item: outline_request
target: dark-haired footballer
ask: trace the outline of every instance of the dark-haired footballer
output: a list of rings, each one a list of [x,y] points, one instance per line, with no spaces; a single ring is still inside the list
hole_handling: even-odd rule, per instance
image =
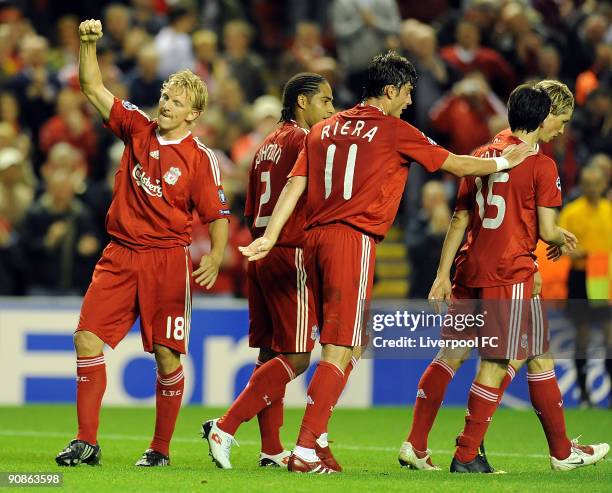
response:
[[[211,456],[219,468],[231,469],[230,450],[234,435],[241,424],[257,415],[261,434],[260,466],[287,467],[290,452],[283,449],[278,432],[283,423],[283,401],[286,385],[307,369],[318,330],[313,296],[306,282],[303,251],[305,213],[300,203],[287,223],[275,248],[263,262],[250,263],[248,268],[249,334],[249,345],[260,350],[255,370],[248,384],[222,418],[204,422],[203,433],[209,444]],[[246,199],[245,214],[254,239],[262,235],[311,127],[334,113],[332,89],[326,79],[315,73],[298,73],[286,83],[283,93],[283,107],[279,126],[266,138],[257,151],[252,162]],[[319,454],[327,459],[331,468],[337,466],[327,443],[320,441]]]
[[[430,300],[454,302],[448,312],[456,312],[465,300],[482,300],[480,312],[487,311],[487,326],[479,330],[443,330],[442,336],[454,339],[472,339],[478,335],[496,333],[498,344],[481,352],[482,362],[469,394],[464,429],[457,439],[457,448],[450,472],[494,473],[480,445],[506,387],[521,367],[527,363],[530,399],[546,435],[552,470],[568,470],[595,463],[603,458],[610,448],[607,444],[581,445],[567,437],[561,397],[554,371],[554,360],[548,352],[547,323],[539,295],[541,282],[533,254],[538,238],[549,243],[553,257],[574,248],[576,239],[570,232],[555,226],[556,208],[561,205],[561,191],[556,165],[552,159],[539,152],[513,171],[492,174],[486,179],[464,178],[460,185],[456,207],[443,247],[437,275],[429,295]],[[521,85],[513,91],[508,102],[509,129],[500,132],[491,142],[475,151],[475,155],[498,155],[507,146],[522,141],[532,145],[540,141],[549,142],[562,133],[573,112],[574,98],[567,86],[557,81],[546,80],[533,85]],[[462,362],[469,356],[470,350],[444,348],[424,372],[419,383],[410,433],[400,449],[399,460],[401,465],[420,470],[438,469],[431,461],[427,447],[427,439],[449,383]],[[467,231],[467,239],[455,259],[456,273],[451,287],[450,272],[453,261]]]
[[[415,69],[409,61],[393,52],[373,57],[368,70],[362,103],[336,114],[313,127],[263,235],[241,251],[252,261],[264,258],[278,241],[284,226],[306,190],[306,242],[304,248],[304,264],[313,292],[321,332],[322,356],[308,388],[307,404],[296,447],[289,460],[288,471],[325,474],[333,472],[316,452],[316,441],[326,432],[329,419],[345,384],[346,368],[365,341],[364,325],[367,301],[371,294],[374,270],[375,244],[383,239],[395,217],[407,178],[410,161],[418,161],[430,171],[443,170],[456,175],[485,175],[515,166],[534,152],[527,146],[517,146],[502,157],[487,159],[454,155],[426,137],[422,132],[399,118],[402,112],[411,102],[411,92],[417,79]]]

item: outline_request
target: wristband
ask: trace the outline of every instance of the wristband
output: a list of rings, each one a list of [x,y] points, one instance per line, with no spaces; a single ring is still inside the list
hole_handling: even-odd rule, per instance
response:
[[[505,170],[510,168],[510,164],[508,160],[506,158],[502,157],[495,157],[493,158],[496,163],[496,171],[500,171]]]

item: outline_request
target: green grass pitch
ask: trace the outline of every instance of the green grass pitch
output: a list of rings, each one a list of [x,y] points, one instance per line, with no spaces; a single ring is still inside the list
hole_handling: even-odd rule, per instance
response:
[[[0,472],[64,472],[63,490],[90,492],[114,491],[119,492],[169,491],[202,492],[307,492],[390,491],[459,492],[507,492],[612,491],[612,458],[597,465],[565,473],[550,471],[545,438],[534,412],[499,409],[485,439],[491,465],[509,472],[505,475],[452,475],[448,472],[455,436],[462,426],[464,410],[459,408],[442,408],[430,439],[434,462],[443,468],[442,472],[424,472],[401,469],[397,462],[397,453],[408,429],[411,412],[408,408],[377,408],[365,410],[337,409],[330,425],[333,452],[346,471],[340,474],[325,477],[289,474],[285,470],[257,468],[259,438],[256,419],[243,425],[236,437],[241,446],[232,448],[233,471],[218,470],[209,459],[207,444],[198,437],[201,420],[219,416],[222,410],[187,406],[181,410],[171,450],[172,465],[167,468],[144,469],[132,466],[147,447],[153,428],[154,412],[152,408],[104,408],[101,417],[100,442],[104,454],[101,467],[58,468],[53,461],[54,456],[73,437],[75,428],[75,406],[0,407]],[[603,441],[612,442],[612,412],[604,410],[567,410],[567,429],[571,437],[582,434],[582,443]],[[291,447],[301,419],[302,409],[286,410],[282,435],[286,447]]]

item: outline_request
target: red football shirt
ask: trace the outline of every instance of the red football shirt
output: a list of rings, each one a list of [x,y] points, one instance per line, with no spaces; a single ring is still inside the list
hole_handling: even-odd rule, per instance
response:
[[[257,151],[251,165],[249,182],[245,207],[245,216],[252,218],[252,227],[255,237],[261,237],[268,223],[280,194],[303,146],[305,138],[309,132],[293,122],[286,122],[267,137]],[[278,246],[298,247],[303,244],[305,215],[303,204],[304,198],[301,198],[294,211],[285,225],[277,242]]]
[[[535,251],[538,238],[538,226],[537,207],[559,207],[562,203],[560,183],[555,162],[538,150],[537,154],[528,158],[516,168],[491,174],[485,177],[466,177],[462,179],[459,188],[456,209],[472,211],[466,242],[457,256],[455,282],[468,287],[487,287],[507,285],[525,281],[537,271]],[[498,157],[508,145],[522,142],[507,129],[496,136],[492,142],[476,150],[474,155],[481,157]]]
[[[418,161],[430,172],[440,168],[450,153],[438,145],[413,126],[398,118],[385,115],[377,106],[359,104],[351,109],[338,113],[314,126],[306,139],[305,146],[292,172],[291,176],[308,176],[306,207],[306,228],[341,222],[371,236],[377,241],[381,241],[392,224],[396,214],[408,175],[408,166],[411,161]]]
[[[196,209],[203,223],[227,217],[230,213],[225,199],[217,160],[213,153],[190,134],[182,139],[173,141],[164,139],[158,134],[156,121],[152,120],[131,103],[115,99],[107,125],[126,145],[116,176],[112,202],[106,218],[106,229],[113,239],[132,249],[165,248],[189,245],[191,241],[192,211]]]

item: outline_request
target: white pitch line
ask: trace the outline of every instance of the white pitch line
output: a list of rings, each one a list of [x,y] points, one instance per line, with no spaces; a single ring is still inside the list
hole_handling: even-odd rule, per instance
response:
[[[70,436],[66,433],[38,431],[32,430],[0,430],[0,436],[36,437],[65,438]],[[341,450],[362,451],[387,452],[398,452],[400,447],[368,446],[359,446],[334,443],[333,448]],[[132,435],[108,434],[102,433],[100,436],[101,441],[110,440],[149,441],[152,437],[141,435]],[[533,454],[502,452],[494,452],[487,452],[487,456],[512,457],[523,457],[543,459],[550,457],[544,454]],[[182,443],[192,443],[201,442],[202,438],[192,438],[174,437],[171,441]],[[444,455],[453,454],[455,450],[433,449],[430,453]],[[239,443],[251,446],[256,446],[261,443],[257,441],[239,440]]]

